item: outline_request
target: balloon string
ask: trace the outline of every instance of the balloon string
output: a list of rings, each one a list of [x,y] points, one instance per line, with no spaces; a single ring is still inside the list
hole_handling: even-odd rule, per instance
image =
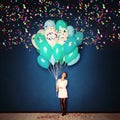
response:
[[[59,75],[63,72],[63,69],[64,71],[67,67],[67,64],[65,63],[61,64],[59,63],[55,63],[55,65],[50,64],[49,69],[48,69],[50,73],[54,76],[55,80],[57,80]]]
[[[63,64],[57,63],[55,63],[55,65],[50,64],[49,69],[48,69],[51,75],[55,78],[56,84],[57,84],[58,77],[63,71],[64,70],[67,68],[67,64],[64,62]],[[58,96],[58,92],[56,91],[56,96]],[[55,88],[56,89],[56,85]]]

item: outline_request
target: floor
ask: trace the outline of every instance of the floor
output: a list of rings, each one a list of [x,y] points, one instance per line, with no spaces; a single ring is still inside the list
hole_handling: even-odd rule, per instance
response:
[[[0,120],[120,120],[120,113],[67,113],[67,115],[65,116],[61,116],[61,113],[0,113]]]

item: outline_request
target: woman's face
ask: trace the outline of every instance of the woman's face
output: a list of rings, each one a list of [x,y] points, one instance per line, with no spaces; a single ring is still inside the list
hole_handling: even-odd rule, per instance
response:
[[[66,73],[62,73],[62,77],[66,78],[64,77],[66,77]]]

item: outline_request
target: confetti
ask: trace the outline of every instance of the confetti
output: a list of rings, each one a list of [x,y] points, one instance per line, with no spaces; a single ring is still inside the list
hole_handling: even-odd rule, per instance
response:
[[[115,0],[105,0],[101,1],[95,0],[91,0],[88,2],[83,1],[85,0],[76,0],[76,2],[73,1],[75,0],[66,0],[60,1],[60,0],[53,2],[55,1],[43,0],[38,0],[38,2],[37,2],[33,0],[30,1],[24,0],[24,2],[19,0],[11,0],[8,2],[0,2],[0,37],[1,35],[0,42],[0,50],[5,49],[11,49],[14,45],[16,46],[22,44],[26,47],[25,48],[30,50],[33,47],[31,43],[31,39],[32,35],[36,33],[38,30],[43,28],[43,25],[46,20],[51,19],[56,21],[59,19],[63,19],[68,22],[67,23],[72,25],[75,29],[77,31],[82,31],[84,34],[84,39],[83,46],[86,45],[94,45],[97,50],[98,50],[104,47],[104,45],[107,45],[112,42],[116,42],[120,41],[120,33],[117,31],[120,31],[119,18],[120,11],[119,6],[120,8],[120,2],[119,2]],[[84,47],[79,47],[82,48]]]

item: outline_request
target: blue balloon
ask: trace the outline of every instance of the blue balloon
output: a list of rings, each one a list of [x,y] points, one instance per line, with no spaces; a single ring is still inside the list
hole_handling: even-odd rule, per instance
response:
[[[73,59],[77,57],[78,53],[78,47],[76,47],[72,52],[66,55],[65,56],[65,62],[68,63],[72,61]]]
[[[74,30],[73,26],[69,26],[71,25],[67,26],[68,34],[69,38],[70,37],[74,35]]]
[[[82,42],[83,40],[83,33],[81,32],[76,32],[75,36],[77,45],[79,46]]]
[[[73,59],[73,60],[68,63],[68,67],[69,66],[76,64],[79,60],[80,58],[80,54],[78,53],[77,57]]]
[[[68,37],[68,38],[64,45],[64,53],[67,54],[71,53],[75,48],[77,46],[75,37],[73,35],[72,37]]]
[[[38,64],[42,67],[46,69],[48,69],[49,65],[49,61],[43,56],[39,55],[37,59]]]
[[[44,24],[44,29],[48,29],[46,28],[51,27],[55,28],[55,22],[52,20],[47,20]]]

